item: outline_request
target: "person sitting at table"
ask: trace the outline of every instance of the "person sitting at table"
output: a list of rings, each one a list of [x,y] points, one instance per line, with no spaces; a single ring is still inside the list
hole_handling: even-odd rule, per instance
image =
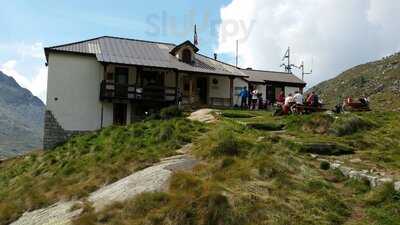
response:
[[[285,99],[284,93],[285,92],[281,91],[278,96],[276,100],[277,104],[280,105],[284,105]]]
[[[299,113],[300,112],[297,107],[298,106],[303,106],[304,101],[304,97],[303,96],[299,91],[295,91],[295,95],[293,97],[293,102],[296,103],[292,105],[291,110],[293,112]]]
[[[284,105],[283,106],[283,110],[284,114],[288,114],[292,105],[295,103],[293,99],[293,96],[291,92],[285,99]]]

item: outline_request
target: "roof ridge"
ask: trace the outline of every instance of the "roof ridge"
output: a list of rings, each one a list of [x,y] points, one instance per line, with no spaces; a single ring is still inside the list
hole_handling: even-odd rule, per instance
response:
[[[285,72],[277,71],[268,70],[254,69],[248,69],[240,68],[241,70],[248,71],[264,72],[278,73],[290,75],[294,75],[295,74]]]
[[[47,49],[58,48],[67,46],[71,45],[78,44],[91,41],[98,40],[104,38],[109,38],[125,40],[143,42],[148,43],[159,44],[163,44],[176,46],[176,44],[164,42],[151,41],[136,39],[120,37],[112,36],[100,36],[98,37],[87,39],[80,41],[72,42],[60,45],[58,45],[46,47],[44,48]]]
[[[229,63],[218,60],[215,59],[204,54],[200,53],[195,53],[197,54],[212,60],[226,65],[233,67],[240,70],[241,68],[234,66],[236,65],[229,64]]]
[[[98,38],[111,38],[124,40],[135,41],[148,43],[161,44],[171,45],[176,46],[176,44],[172,43],[156,41],[152,41],[139,39],[129,38],[113,36],[106,36],[108,35],[100,37]]]
[[[53,46],[45,47],[45,49],[49,49],[63,47],[71,45],[78,44],[82,43],[96,40],[101,38],[105,36],[101,36],[101,37],[92,38],[80,41],[67,43],[66,44],[58,45]]]

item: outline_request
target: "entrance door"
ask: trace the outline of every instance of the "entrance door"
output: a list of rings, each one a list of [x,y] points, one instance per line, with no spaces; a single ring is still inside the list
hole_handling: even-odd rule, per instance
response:
[[[197,82],[196,85],[199,98],[200,103],[203,104],[207,104],[207,86],[208,88],[207,82],[207,78],[197,78]]]
[[[118,67],[116,68],[115,69],[115,81],[114,79],[115,85],[115,93],[116,97],[126,98],[127,97],[128,87],[128,78],[129,70],[128,68]]]
[[[127,104],[119,103],[115,103],[113,106],[113,121],[114,125],[126,125],[127,121]]]
[[[275,103],[276,101],[275,89],[272,85],[268,84],[266,86],[266,98],[270,104]]]

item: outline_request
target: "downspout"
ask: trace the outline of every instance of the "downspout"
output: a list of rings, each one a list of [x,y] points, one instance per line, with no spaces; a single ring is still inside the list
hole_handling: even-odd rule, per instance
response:
[[[104,103],[101,99],[101,117],[100,126],[101,130],[103,128],[104,108]],[[107,64],[103,64],[104,69],[103,74],[103,79],[102,77],[101,81],[102,83],[104,79],[105,81],[105,78],[107,70]],[[100,92],[102,91],[101,89]]]

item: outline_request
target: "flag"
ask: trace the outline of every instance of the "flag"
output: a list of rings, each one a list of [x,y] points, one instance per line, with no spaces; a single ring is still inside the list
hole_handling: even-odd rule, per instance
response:
[[[196,45],[200,44],[198,42],[198,38],[196,24],[194,26],[194,45],[198,46]]]

